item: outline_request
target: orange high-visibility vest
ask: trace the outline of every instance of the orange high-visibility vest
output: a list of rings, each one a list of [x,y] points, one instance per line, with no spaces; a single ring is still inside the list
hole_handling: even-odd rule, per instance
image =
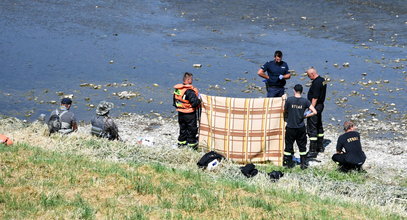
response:
[[[199,92],[197,88],[196,88],[192,85],[191,85],[178,84],[174,86],[174,96],[175,100],[176,110],[183,113],[191,113],[195,111],[195,107],[194,109],[191,104],[188,99],[187,101],[185,98],[185,92],[190,89],[194,91],[197,97]]]
[[[0,144],[11,145],[13,144],[13,141],[11,139],[4,135],[0,134]]]

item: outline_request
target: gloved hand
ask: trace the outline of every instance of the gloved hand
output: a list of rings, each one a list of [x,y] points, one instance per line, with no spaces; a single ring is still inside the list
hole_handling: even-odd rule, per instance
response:
[[[283,75],[279,75],[279,79],[281,80],[285,77]]]
[[[262,80],[262,82],[266,83],[268,80],[269,79],[266,79]]]
[[[306,116],[312,112],[311,110],[308,110],[304,112],[304,116]]]

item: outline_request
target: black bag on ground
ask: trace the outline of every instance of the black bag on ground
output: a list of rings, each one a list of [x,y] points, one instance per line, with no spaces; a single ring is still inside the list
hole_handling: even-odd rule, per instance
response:
[[[252,163],[248,164],[247,163],[244,167],[240,167],[242,173],[248,178],[256,176],[258,174],[258,170],[256,168],[255,170],[255,165]]]
[[[268,175],[272,181],[276,181],[282,177],[283,177],[284,174],[280,171],[273,171],[269,173],[268,174]]]
[[[206,168],[210,162],[211,162],[216,159],[220,161],[220,160],[224,159],[224,156],[213,151],[211,151],[202,156],[202,157],[198,162],[197,164],[199,168]]]
[[[49,130],[50,133],[54,133],[59,131],[61,128],[61,123],[59,114],[53,114],[55,115],[51,115],[51,116],[47,123]]]

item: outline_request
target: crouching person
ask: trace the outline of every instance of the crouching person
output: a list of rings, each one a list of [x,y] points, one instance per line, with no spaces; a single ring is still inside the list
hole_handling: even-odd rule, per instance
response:
[[[332,160],[339,165],[339,170],[345,172],[352,170],[356,170],[360,171],[362,166],[366,159],[365,153],[363,152],[360,140],[360,134],[356,131],[356,127],[351,121],[345,121],[344,124],[344,129],[345,133],[338,138],[336,150],[338,152],[332,156]]]
[[[107,138],[110,140],[119,140],[119,132],[117,127],[113,120],[109,115],[110,110],[114,107],[114,104],[110,102],[102,101],[101,101],[98,106],[96,110],[96,116],[93,117],[91,121],[91,134],[96,136],[99,137]]]

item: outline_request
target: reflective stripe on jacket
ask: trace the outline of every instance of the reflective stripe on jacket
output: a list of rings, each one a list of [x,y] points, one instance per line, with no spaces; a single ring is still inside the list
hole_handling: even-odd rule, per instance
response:
[[[193,108],[189,100],[186,100],[185,94],[187,90],[192,90],[194,91],[196,96],[198,96],[198,89],[191,85],[178,84],[174,86],[174,92],[175,106],[177,111],[184,113],[191,113],[195,111],[195,108]]]

